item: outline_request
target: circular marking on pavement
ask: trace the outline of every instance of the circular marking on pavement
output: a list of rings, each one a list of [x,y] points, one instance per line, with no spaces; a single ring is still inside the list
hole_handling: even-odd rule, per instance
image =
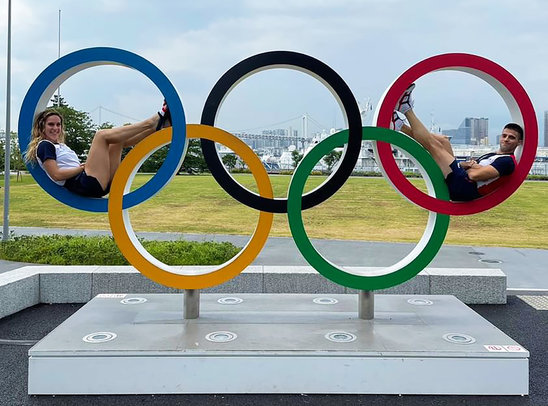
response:
[[[223,297],[225,298],[220,298],[217,302],[221,304],[232,305],[234,305],[239,304],[243,302],[243,299],[236,297]]]
[[[206,340],[213,342],[219,343],[223,343],[232,341],[236,339],[237,338],[237,334],[229,331],[217,331],[208,334],[205,336]]]
[[[413,305],[422,306],[430,306],[434,304],[434,302],[428,299],[420,298],[414,298],[407,300],[408,303]]]
[[[87,335],[82,338],[83,341],[89,343],[102,343],[114,340],[117,336],[117,334],[112,332],[96,332]]]
[[[125,298],[119,302],[125,305],[129,305],[140,304],[147,302],[147,299],[145,298],[138,297],[135,297],[131,298]]]
[[[346,343],[355,341],[357,338],[357,336],[351,333],[342,331],[336,331],[334,332],[330,332],[326,334],[325,333],[325,338],[330,341],[338,343]]]
[[[313,299],[313,302],[317,304],[324,305],[332,305],[338,303],[338,300],[334,298],[326,297],[320,297]]]
[[[443,339],[449,342],[456,344],[471,344],[476,342],[475,338],[469,335],[461,333],[448,333],[443,335]]]

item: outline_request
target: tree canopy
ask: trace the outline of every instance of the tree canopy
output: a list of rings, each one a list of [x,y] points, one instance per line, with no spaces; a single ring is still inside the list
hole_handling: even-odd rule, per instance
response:
[[[180,169],[181,172],[194,173],[201,173],[207,171],[208,167],[206,163],[202,152],[200,139],[187,139],[188,143],[189,143],[185,158],[182,165]]]
[[[225,166],[229,169],[229,172],[233,170],[237,164],[238,163],[238,159],[236,155],[234,154],[227,154],[222,157],[222,161]]]
[[[291,158],[293,163],[293,167],[296,168],[299,163],[302,159],[304,155],[299,152],[299,151],[295,149],[291,153]]]
[[[342,154],[342,150],[333,150],[328,153],[328,154],[324,156],[323,160],[327,166],[328,167],[328,171],[331,172],[331,171],[335,165],[339,160]]]

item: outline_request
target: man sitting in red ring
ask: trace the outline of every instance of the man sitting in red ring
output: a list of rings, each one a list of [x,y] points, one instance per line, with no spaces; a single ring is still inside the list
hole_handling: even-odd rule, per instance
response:
[[[411,84],[403,94],[397,104],[396,109],[393,113],[392,122],[394,129],[412,137],[428,151],[441,169],[446,181],[452,201],[470,201],[492,192],[504,181],[504,177],[509,175],[514,171],[516,164],[514,152],[517,147],[522,144],[523,136],[523,130],[521,126],[512,122],[505,126],[500,137],[500,145],[498,151],[486,154],[475,160],[458,163],[455,157],[449,140],[446,136],[430,133],[413,111],[414,101],[410,96],[416,84]],[[397,112],[404,114],[409,123],[408,127]]]

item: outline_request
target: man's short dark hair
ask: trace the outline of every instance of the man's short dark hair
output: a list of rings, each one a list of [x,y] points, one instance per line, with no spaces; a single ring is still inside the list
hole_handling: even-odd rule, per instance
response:
[[[509,129],[517,132],[520,140],[523,140],[523,136],[524,134],[523,129],[519,124],[513,123],[507,123],[504,128],[507,129]]]

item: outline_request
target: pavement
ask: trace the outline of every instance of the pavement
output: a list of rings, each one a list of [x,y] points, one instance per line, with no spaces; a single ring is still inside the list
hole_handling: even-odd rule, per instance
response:
[[[152,396],[148,395],[100,396],[27,396],[27,386],[28,350],[33,343],[42,338],[80,308],[80,304],[37,305],[0,320],[0,405],[167,405],[184,404],[188,406],[207,404],[212,406],[221,405],[276,405],[280,404],[299,405],[415,405],[419,406],[440,405],[544,405],[548,405],[548,345],[546,339],[548,333],[548,250],[534,249],[466,246],[443,246],[430,267],[500,268],[508,277],[508,303],[504,305],[470,305],[471,308],[530,351],[530,396],[400,396],[378,395],[175,395]],[[315,247],[328,259],[337,264],[351,266],[385,266],[396,262],[408,253],[415,245],[409,244],[330,240],[313,240]],[[271,237],[255,261],[254,265],[307,265],[291,239]],[[149,239],[174,239],[228,241],[244,246],[249,238],[244,236],[202,235],[159,233],[140,233],[141,237]],[[108,231],[74,230],[14,227],[13,235],[67,234],[86,235],[109,234]],[[0,260],[0,273],[15,269],[27,264]]]
[[[444,245],[430,265],[431,267],[446,268],[499,268],[507,275],[508,293],[548,293],[548,249],[513,248],[493,247]],[[346,240],[312,240],[314,246],[325,258],[336,264],[343,266],[369,266],[376,267],[392,265],[400,260],[414,248],[416,244],[374,242]],[[252,265],[277,265],[290,266],[309,265],[298,250],[292,238],[270,237],[265,246],[254,261]],[[136,234],[140,237],[153,240],[173,240],[182,239],[192,241],[227,241],[239,246],[245,246],[250,236],[205,234],[159,233],[147,232]],[[11,227],[11,231],[14,236],[55,234],[64,235],[111,235],[110,231],[90,230],[76,230],[30,227]],[[17,268],[23,264],[0,260],[0,273]]]

